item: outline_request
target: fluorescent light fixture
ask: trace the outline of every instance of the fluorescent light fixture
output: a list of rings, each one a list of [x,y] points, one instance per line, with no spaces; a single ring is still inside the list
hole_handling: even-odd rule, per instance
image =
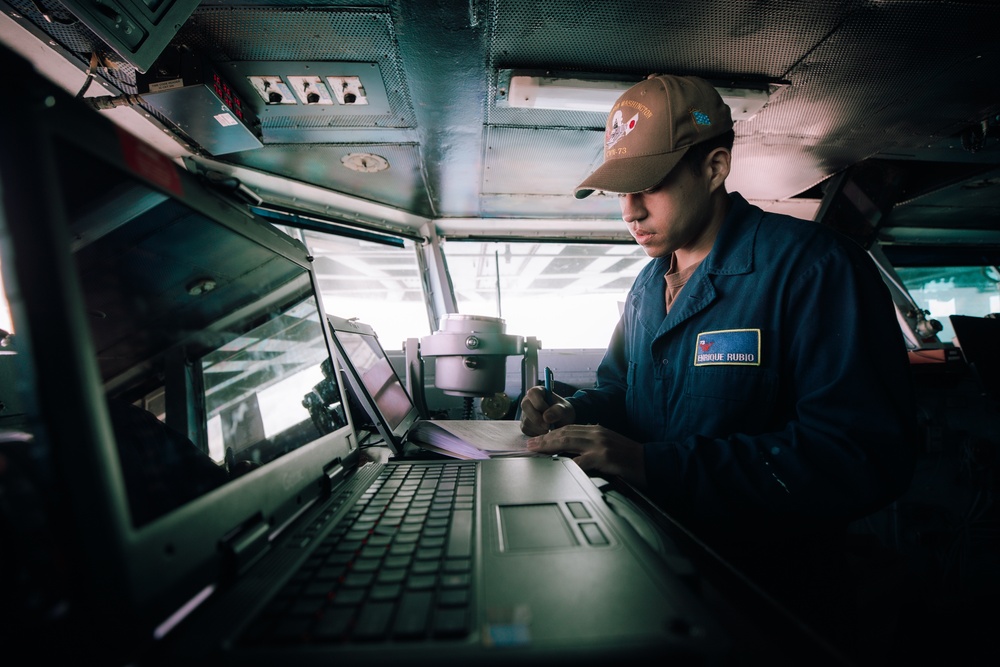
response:
[[[537,75],[533,73],[512,72],[506,90],[501,86],[500,100],[505,93],[506,104],[510,107],[532,109],[543,109],[608,113],[619,96],[639,80],[629,81]],[[725,103],[730,107],[734,121],[749,120],[767,104],[770,94],[769,88],[716,87]]]
[[[610,81],[540,76],[515,75],[510,78],[508,101],[510,107],[596,112],[608,113],[619,96],[637,82]]]

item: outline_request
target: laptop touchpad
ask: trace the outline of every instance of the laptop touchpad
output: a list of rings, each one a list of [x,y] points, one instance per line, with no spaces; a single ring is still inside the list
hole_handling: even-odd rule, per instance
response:
[[[550,548],[561,548],[577,546],[578,542],[571,528],[557,503],[518,505],[499,506],[502,551],[531,550]]]

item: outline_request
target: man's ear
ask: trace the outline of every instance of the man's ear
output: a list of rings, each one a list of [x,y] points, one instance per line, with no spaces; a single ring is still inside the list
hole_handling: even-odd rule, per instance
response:
[[[710,178],[709,186],[711,193],[723,186],[730,172],[732,155],[729,150],[720,147],[712,150],[706,158],[705,164]]]

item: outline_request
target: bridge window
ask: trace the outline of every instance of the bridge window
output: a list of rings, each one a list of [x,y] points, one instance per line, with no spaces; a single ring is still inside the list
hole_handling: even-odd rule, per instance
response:
[[[507,334],[538,337],[544,349],[567,348],[606,348],[620,314],[620,310],[634,278],[647,261],[645,253],[636,244],[578,244],[547,242],[469,242],[449,240],[444,248],[459,313],[499,317],[505,320]]]
[[[920,308],[930,311],[929,318],[939,320],[943,327],[939,337],[942,342],[951,342],[955,335],[949,319],[949,315],[966,315],[980,317],[990,313],[1000,313],[1000,272],[996,266],[946,267],[896,267],[897,273]]]
[[[356,318],[373,326],[386,350],[402,350],[405,338],[427,336],[431,331],[414,244],[408,240],[402,240],[396,245],[303,230],[302,237],[314,258],[315,271],[318,278],[326,312],[344,318]]]

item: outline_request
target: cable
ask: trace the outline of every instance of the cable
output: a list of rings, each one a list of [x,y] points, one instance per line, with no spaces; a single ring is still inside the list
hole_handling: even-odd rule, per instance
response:
[[[76,95],[76,98],[82,99],[92,83],[95,76],[96,69],[100,62],[96,53],[92,51],[89,64],[86,74],[87,78],[83,86]]]
[[[99,110],[104,110],[122,106],[137,106],[144,103],[142,96],[138,94],[128,94],[119,96],[104,96],[85,98],[82,100],[93,108]]]

